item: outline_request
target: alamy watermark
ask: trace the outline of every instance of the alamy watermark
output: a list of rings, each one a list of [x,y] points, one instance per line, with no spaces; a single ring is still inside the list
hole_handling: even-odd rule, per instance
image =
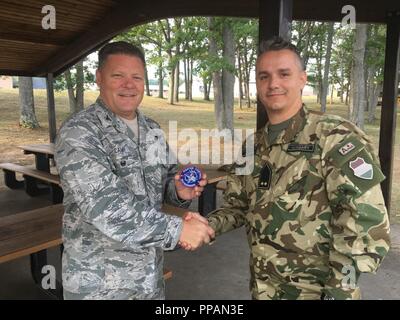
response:
[[[215,164],[222,165],[236,163],[235,174],[240,175],[246,175],[252,173],[254,166],[254,129],[236,129],[232,130],[226,129],[222,130],[214,129],[201,129],[200,133],[191,128],[185,128],[178,131],[178,125],[177,121],[169,121],[168,130],[168,146],[166,142],[166,136],[162,129],[156,129],[150,130],[144,138],[148,148],[145,157],[146,162],[150,165],[165,164]]]
[[[351,29],[355,29],[356,27],[356,10],[354,6],[352,5],[346,5],[342,7],[341,13],[346,14],[342,19],[341,23],[342,27],[350,27]]]
[[[56,10],[54,6],[52,5],[46,5],[42,7],[41,13],[46,15],[42,18],[41,24],[43,29],[47,30],[50,29],[56,29]]]
[[[355,289],[356,287],[356,272],[354,267],[350,265],[347,265],[343,267],[341,271],[345,276],[343,278],[341,282],[342,287],[346,289]]]
[[[45,275],[42,277],[41,284],[42,288],[45,290],[53,289],[54,291],[56,288],[56,270],[54,266],[52,265],[46,265],[42,267],[41,272],[41,273]]]

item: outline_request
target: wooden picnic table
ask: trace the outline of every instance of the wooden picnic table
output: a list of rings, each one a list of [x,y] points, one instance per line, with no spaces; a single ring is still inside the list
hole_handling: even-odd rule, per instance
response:
[[[219,169],[222,166],[214,164],[193,164],[201,169],[207,175],[208,183],[198,200],[198,210],[202,215],[206,215],[216,208],[216,201],[217,183],[223,180],[225,180],[228,174],[227,172]],[[54,157],[54,143],[48,144],[34,144],[17,146],[20,148],[27,154],[35,154],[36,169],[43,171],[50,172],[49,159]],[[179,169],[181,169],[188,165],[179,165]]]
[[[49,160],[54,157],[54,146],[53,142],[48,144],[36,144],[22,145],[17,147],[23,150],[25,154],[34,154],[35,156],[35,163],[36,169],[43,171],[50,172],[50,165]]]

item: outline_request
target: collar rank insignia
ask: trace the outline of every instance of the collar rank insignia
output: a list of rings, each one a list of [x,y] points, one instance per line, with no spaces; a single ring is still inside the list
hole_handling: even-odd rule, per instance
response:
[[[357,157],[354,161],[350,161],[349,163],[349,167],[353,170],[354,175],[362,179],[371,180],[373,177],[373,168],[371,164],[366,163],[364,159],[360,157]]]
[[[259,179],[258,188],[261,189],[269,190],[271,185],[272,171],[270,166],[268,165],[270,164],[266,164],[263,168],[260,173]]]
[[[355,148],[354,144],[350,142],[344,145],[345,146],[340,147],[338,151],[339,151],[339,153],[343,156],[347,154],[352,150]]]
[[[295,143],[291,143],[288,145],[287,152],[310,152],[310,153],[314,152],[315,148],[315,144],[303,144]]]

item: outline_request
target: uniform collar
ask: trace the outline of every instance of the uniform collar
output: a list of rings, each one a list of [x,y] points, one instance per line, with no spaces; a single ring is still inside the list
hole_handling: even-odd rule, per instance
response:
[[[96,103],[99,107],[97,110],[98,115],[100,120],[105,127],[112,126],[118,131],[125,134],[128,134],[128,128],[125,122],[121,119],[113,112],[109,109],[103,100],[99,97],[98,97],[96,101]],[[143,116],[137,109],[136,113],[138,118],[138,124],[139,128],[147,123],[143,120]]]
[[[303,104],[299,111],[294,115],[291,122],[288,127],[281,132],[276,139],[272,144],[272,145],[279,144],[286,144],[291,142],[295,139],[298,134],[304,127],[306,123],[308,116],[309,113],[305,105]],[[265,127],[263,132],[267,132],[267,127]],[[268,143],[266,140],[265,142],[268,147]]]
[[[96,101],[96,105],[99,107],[96,110],[99,118],[104,128],[113,127],[119,132],[124,134],[128,136],[136,143],[133,134],[124,121],[119,118],[116,114],[109,109],[104,102],[99,96]],[[136,110],[137,117],[138,119],[138,123],[139,141],[145,141],[147,134],[154,127],[146,119],[146,117],[138,110]]]

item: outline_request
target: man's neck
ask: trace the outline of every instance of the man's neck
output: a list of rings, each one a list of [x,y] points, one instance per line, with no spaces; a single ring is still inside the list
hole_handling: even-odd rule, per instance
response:
[[[268,110],[267,111],[268,119],[268,123],[272,125],[279,124],[286,121],[290,119],[299,112],[299,111],[302,107],[303,103],[300,103],[300,105],[294,108],[289,109],[285,112],[272,112]]]
[[[127,120],[134,120],[137,116],[136,112],[132,113],[134,114],[125,115],[127,114],[119,114],[117,115],[121,118],[123,118]]]
[[[109,110],[119,117],[122,118],[129,120],[133,120],[136,118],[137,114],[136,110],[131,113],[117,113],[116,110],[112,110],[114,109],[110,107],[106,100],[106,99],[103,98],[101,94],[100,93],[99,97],[101,100],[104,106],[108,108]]]

